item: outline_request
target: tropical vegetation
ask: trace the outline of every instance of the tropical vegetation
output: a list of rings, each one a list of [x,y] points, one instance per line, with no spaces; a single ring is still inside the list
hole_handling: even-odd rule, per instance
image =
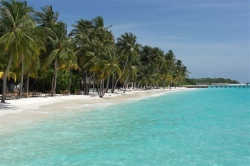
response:
[[[222,78],[186,78],[186,83],[192,85],[199,85],[203,84],[210,85],[214,83],[225,83],[234,84],[238,84],[240,83],[236,80],[234,80],[227,78],[228,79]]]
[[[19,98],[23,97],[23,92],[36,91],[51,91],[52,95],[59,93],[60,90],[67,90],[74,93],[80,90],[86,95],[92,90],[97,92],[101,98],[110,88],[112,93],[118,88],[122,88],[125,94],[128,87],[137,88],[155,88],[162,87],[166,88],[180,85],[184,82],[189,73],[186,66],[181,61],[177,59],[172,50],[165,52],[161,48],[140,45],[137,41],[137,37],[130,32],[126,32],[116,39],[111,30],[111,26],[105,26],[103,18],[99,16],[90,20],[81,19],[76,21],[71,32],[67,32],[67,24],[58,20],[59,16],[58,12],[54,11],[52,6],[45,6],[38,12],[28,5],[27,1],[9,0],[2,0],[0,4],[0,67],[1,89],[2,97],[0,102],[5,102],[5,93],[14,89],[10,85],[19,85]]]

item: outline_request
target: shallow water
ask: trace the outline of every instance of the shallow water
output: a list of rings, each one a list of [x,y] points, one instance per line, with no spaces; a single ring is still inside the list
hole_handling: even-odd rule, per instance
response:
[[[219,89],[200,89],[192,91],[187,91],[171,93],[158,97],[150,98],[139,101],[110,106],[98,110],[86,112],[75,112],[67,113],[44,120],[34,125],[18,127],[14,133],[2,136],[0,139],[0,165],[127,165],[150,165],[158,166],[173,165],[177,166],[190,165],[226,165],[224,166],[246,165],[250,164],[250,89],[236,88],[223,88]]]

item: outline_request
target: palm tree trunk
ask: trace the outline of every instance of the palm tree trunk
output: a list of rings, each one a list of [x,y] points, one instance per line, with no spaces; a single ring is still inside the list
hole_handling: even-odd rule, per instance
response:
[[[165,90],[166,86],[166,75],[164,75],[163,83],[163,87]]]
[[[87,88],[88,86],[87,91],[87,95],[89,95],[89,91],[91,82],[91,73],[89,73],[88,85]]]
[[[29,90],[29,74],[28,72],[26,83],[26,92],[28,96]]]
[[[20,92],[19,97],[22,98],[22,97],[23,93],[22,95],[23,91],[23,83],[24,69],[24,65],[23,58],[24,58],[22,54],[21,56],[21,64],[22,68],[21,75],[20,90]]]
[[[101,95],[103,90],[102,89],[103,85],[102,87],[103,80],[101,78],[100,82],[99,95],[100,97]]]
[[[111,91],[113,94],[114,90],[114,77],[115,77],[113,73],[112,77],[112,81],[111,85],[112,89]]]
[[[103,80],[102,85],[102,94],[103,92],[105,89],[104,90],[105,80]]]
[[[4,103],[5,103],[6,93],[7,80],[7,76],[12,62],[12,58],[13,58],[11,53],[9,60],[8,65],[6,68],[3,79],[2,95],[1,102]]]
[[[126,87],[128,79],[129,75],[128,75],[125,81],[123,86],[124,88],[123,94],[124,92],[125,94],[126,89],[127,85]]]
[[[51,90],[55,89],[53,88],[54,86],[54,74],[52,79],[51,86]]]
[[[100,93],[99,97],[102,98],[103,98],[103,97],[108,90],[110,78],[110,76],[108,76],[106,88],[104,89],[102,93]],[[103,80],[103,82],[104,82],[104,81]]]
[[[117,83],[115,81],[116,77],[114,73],[113,75],[112,82],[112,86],[111,93],[114,93],[114,91],[116,87],[115,83]]]
[[[55,58],[54,69],[54,83],[52,93],[52,95],[53,97],[56,92],[56,88],[57,78],[57,73],[58,75],[57,71],[58,67],[57,57]]]
[[[94,90],[95,86],[94,87],[95,83],[95,74],[93,72],[93,92],[94,94]]]
[[[116,82],[113,89],[112,90],[112,94],[115,88],[116,88],[117,84],[124,73],[125,70],[127,66],[128,60],[128,58],[127,58],[122,72],[121,74],[116,81]]]

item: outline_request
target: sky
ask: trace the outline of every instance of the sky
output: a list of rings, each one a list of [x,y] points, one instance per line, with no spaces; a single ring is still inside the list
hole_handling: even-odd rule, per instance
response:
[[[64,21],[68,26],[68,32],[74,28],[71,26],[81,19],[90,20],[98,16],[104,17],[105,26],[113,25],[110,29],[116,38],[127,32],[133,33],[137,38],[137,42],[143,46],[147,45],[160,48],[166,53],[171,49],[174,53],[177,59],[180,59],[190,72],[189,78],[202,78],[206,77],[215,78],[229,78],[243,83],[250,82],[250,0],[27,0],[29,6],[31,6],[37,11],[41,11],[41,7],[48,5],[52,5],[54,11],[59,12],[59,17],[58,21]]]

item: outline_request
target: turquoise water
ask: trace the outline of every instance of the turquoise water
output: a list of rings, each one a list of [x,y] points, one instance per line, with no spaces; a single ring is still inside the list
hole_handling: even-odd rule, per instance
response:
[[[99,165],[150,166],[207,166],[242,166],[249,165],[250,161],[250,89],[236,88],[222,88],[220,89],[201,89],[189,91],[170,93],[163,96],[145,99],[140,101],[111,106],[93,111],[69,113],[47,119],[34,125],[19,128],[13,133],[0,137],[0,165]]]

